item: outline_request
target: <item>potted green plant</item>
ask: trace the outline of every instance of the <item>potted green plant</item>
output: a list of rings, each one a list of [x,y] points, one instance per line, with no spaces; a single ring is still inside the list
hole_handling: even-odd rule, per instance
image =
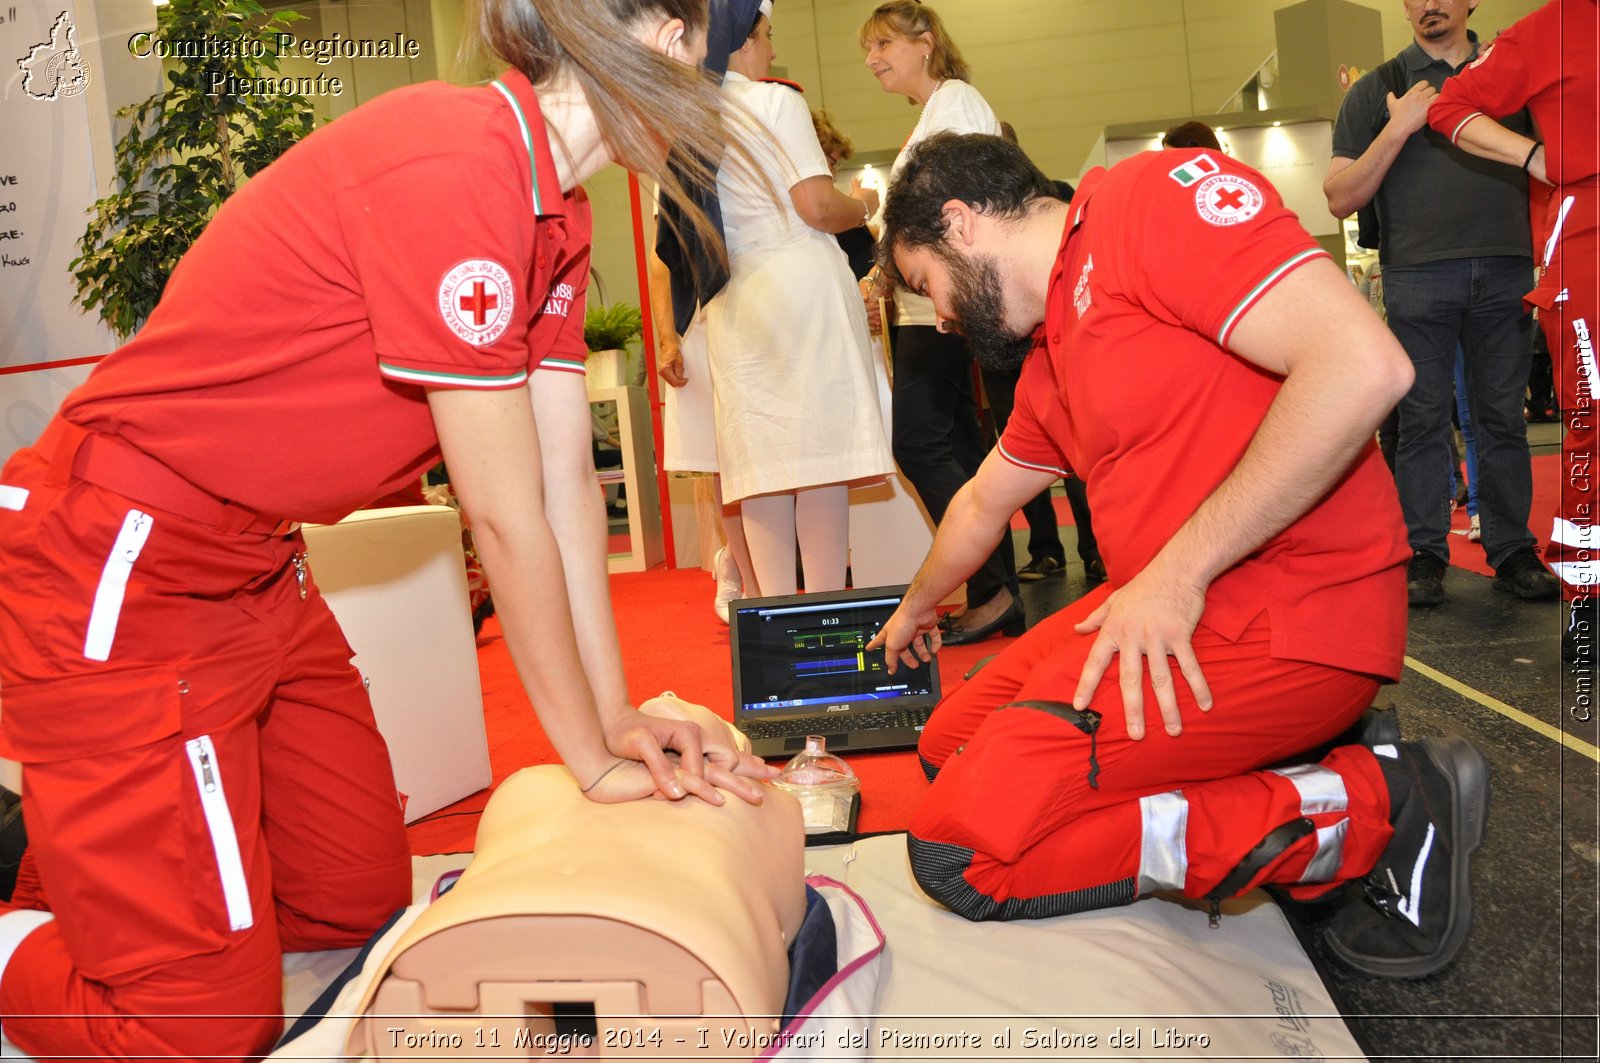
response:
[[[80,255],[69,265],[76,278],[78,303],[86,310],[96,310],[118,337],[129,337],[152,312],[173,269],[224,200],[247,178],[260,171],[314,127],[314,108],[302,94],[250,93],[249,86],[279,69],[279,42],[291,24],[306,17],[291,11],[268,12],[255,0],[173,0],[157,9],[157,36],[166,41],[208,42],[204,57],[168,59],[164,90],[117,113],[131,124],[116,146],[115,192],[94,204],[92,219],[79,243]],[[232,95],[229,88],[242,85],[247,92]]]
[[[590,353],[587,365],[588,381],[595,387],[623,386],[633,382],[628,367],[627,345],[642,333],[643,325],[640,309],[633,304],[616,303],[590,307],[584,315],[584,338]]]

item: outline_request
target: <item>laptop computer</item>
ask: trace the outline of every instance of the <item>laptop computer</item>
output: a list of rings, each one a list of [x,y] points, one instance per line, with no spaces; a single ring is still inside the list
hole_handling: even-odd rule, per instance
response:
[[[937,658],[913,670],[902,666],[889,676],[882,651],[864,648],[899,606],[906,585],[776,597],[739,599],[730,603],[734,724],[752,740],[753,752],[765,758],[789,757],[803,749],[807,734],[825,735],[829,750],[841,753],[914,748],[926,720],[941,698]]]

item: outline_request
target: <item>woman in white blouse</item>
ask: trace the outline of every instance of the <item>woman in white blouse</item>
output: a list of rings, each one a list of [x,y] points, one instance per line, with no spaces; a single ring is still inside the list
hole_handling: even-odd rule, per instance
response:
[[[876,397],[865,313],[846,259],[831,234],[857,227],[878,203],[875,191],[859,190],[854,198],[837,190],[801,93],[783,84],[763,83],[775,54],[771,40],[770,4],[763,2],[761,15],[745,43],[730,56],[724,86],[731,128],[760,172],[732,154],[717,176],[731,278],[705,309],[723,501],[741,503],[745,536],[760,595],[794,594],[797,548],[808,591],[843,589],[848,558],[848,483],[885,477],[893,469]]]
[[[893,454],[903,474],[911,481],[933,521],[939,523],[956,491],[975,474],[984,457],[970,356],[961,335],[939,332],[931,301],[903,290],[895,295],[897,313],[893,342],[894,382],[892,416]],[[968,68],[935,11],[914,0],[897,0],[879,5],[859,31],[865,62],[885,92],[904,95],[923,109],[890,174],[897,175],[909,148],[929,136],[944,131],[1001,135],[999,121],[980,93],[967,82]],[[1005,535],[996,550],[967,581],[967,611],[945,631],[945,646],[976,642],[998,633],[1020,635],[1025,626],[1011,539]]]

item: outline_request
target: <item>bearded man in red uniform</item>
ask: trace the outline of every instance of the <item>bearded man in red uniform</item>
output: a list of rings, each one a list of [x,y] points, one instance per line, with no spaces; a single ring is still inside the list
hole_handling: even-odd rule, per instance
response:
[[[1457,955],[1470,927],[1469,853],[1481,842],[1487,808],[1487,766],[1463,739],[1403,743],[1366,712],[1379,685],[1399,677],[1405,640],[1407,541],[1394,486],[1372,440],[1377,423],[1411,384],[1412,369],[1397,342],[1260,175],[1215,150],[1154,151],[1086,176],[1072,205],[1061,203],[1023,153],[995,137],[930,138],[889,189],[883,262],[901,284],[932,299],[944,328],[961,328],[978,358],[1022,367],[1015,412],[997,447],[957,498],[903,604],[878,639],[891,663],[915,667],[939,647],[935,606],[992,549],[1018,505],[1062,474],[1085,479],[1109,582],[1032,630],[938,708],[919,746],[933,786],[911,821],[910,858],[920,885],[949,908],[974,919],[1051,916],[1126,902],[1164,888],[1214,902],[1267,883],[1305,900],[1361,879],[1367,895],[1342,907],[1326,931],[1329,950],[1357,971],[1410,978],[1437,971]]]
[[[1497,161],[1518,164],[1536,180],[1557,186],[1545,228],[1549,238],[1536,250],[1542,267],[1540,282],[1524,301],[1538,310],[1553,362],[1558,401],[1567,427],[1562,450],[1562,490],[1546,556],[1572,606],[1562,656],[1573,664],[1579,690],[1592,690],[1596,652],[1600,535],[1596,535],[1594,461],[1597,442],[1595,405],[1600,389],[1593,335],[1600,296],[1600,102],[1600,4],[1595,0],[1552,0],[1499,35],[1467,70],[1449,80],[1428,112],[1428,124],[1464,150]],[[1497,119],[1527,106],[1543,139],[1538,142],[1504,127]]]

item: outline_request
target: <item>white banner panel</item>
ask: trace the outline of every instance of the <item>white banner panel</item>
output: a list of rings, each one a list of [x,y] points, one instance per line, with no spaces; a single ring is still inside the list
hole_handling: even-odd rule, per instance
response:
[[[72,301],[76,287],[68,269],[98,193],[91,152],[89,85],[95,76],[79,33],[75,0],[14,0],[0,0],[0,185],[0,369],[81,358],[108,353],[116,342],[95,316],[84,314]],[[72,382],[82,379],[86,369],[0,375],[0,452],[6,453],[31,440]]]

